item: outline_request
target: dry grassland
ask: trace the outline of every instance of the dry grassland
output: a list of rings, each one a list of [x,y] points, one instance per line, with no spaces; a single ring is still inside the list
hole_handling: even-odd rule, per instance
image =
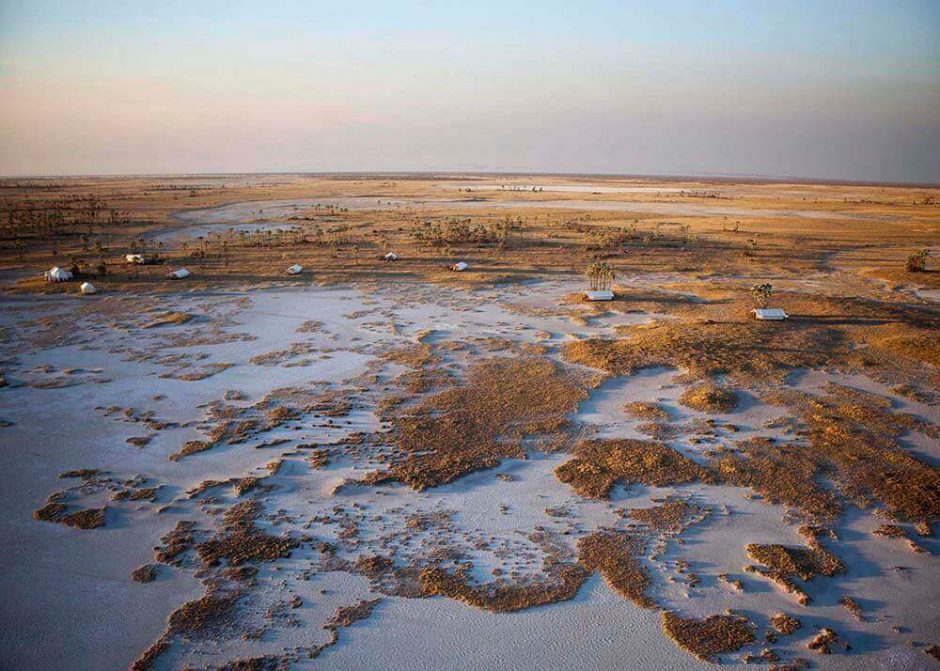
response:
[[[477,363],[469,373],[466,386],[451,388],[433,395],[415,407],[406,409],[396,418],[392,439],[397,449],[393,463],[387,471],[373,475],[371,481],[396,480],[418,490],[445,484],[471,472],[494,467],[504,458],[525,458],[524,439],[546,442],[565,435],[569,426],[568,417],[587,396],[584,380],[568,374],[548,358],[525,357],[520,359],[494,358]]]
[[[556,469],[556,476],[560,481],[570,485],[581,495],[592,498],[605,498],[613,485],[618,482],[628,487],[634,484],[642,484],[650,486],[664,486],[699,481],[712,482],[713,478],[709,471],[675,450],[660,443],[624,439],[620,440],[594,440],[581,442],[575,449],[575,457]]]

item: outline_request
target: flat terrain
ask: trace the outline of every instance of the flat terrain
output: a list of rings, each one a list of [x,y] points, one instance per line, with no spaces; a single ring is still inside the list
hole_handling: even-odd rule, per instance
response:
[[[469,175],[250,175],[0,180],[0,498],[1,668],[420,669],[700,669],[716,663],[785,669],[938,668],[940,619],[937,527],[940,504],[940,188],[755,181]],[[588,267],[598,262],[612,268],[615,299],[601,304],[584,300]],[[785,322],[757,322],[753,286],[772,284],[767,303],[790,314]],[[74,272],[73,281],[45,282],[41,274],[55,264]],[[912,273],[906,261],[926,249],[926,268]],[[192,274],[177,281],[166,275],[182,267]],[[147,264],[126,263],[124,254],[141,254]],[[80,295],[85,280],[98,292]]]

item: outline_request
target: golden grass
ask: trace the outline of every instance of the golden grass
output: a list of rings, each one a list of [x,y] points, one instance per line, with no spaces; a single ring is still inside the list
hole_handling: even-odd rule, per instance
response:
[[[196,526],[195,522],[184,520],[179,520],[175,527],[161,538],[161,544],[155,548],[155,557],[158,562],[178,566],[182,564],[183,555],[194,547],[196,537],[195,530]]]
[[[167,311],[146,322],[141,324],[141,328],[148,329],[157,328],[165,326],[180,325],[187,323],[194,317],[191,314],[177,311]]]
[[[892,524],[882,524],[871,532],[872,534],[885,537],[902,539],[906,541],[912,552],[919,553],[924,553],[928,551],[916,541],[906,529],[898,525]]]
[[[679,402],[689,408],[706,413],[730,413],[737,407],[738,401],[736,393],[731,389],[710,383],[704,383],[687,388],[679,398]]]
[[[733,615],[713,615],[701,620],[681,617],[673,612],[666,611],[662,612],[662,627],[667,636],[678,645],[703,661],[713,661],[716,655],[735,651],[755,640],[751,624],[745,617]]]
[[[469,584],[465,578],[448,572],[440,568],[427,568],[420,573],[420,582],[425,594],[446,596],[463,602],[478,608],[494,612],[510,612],[561,601],[569,600],[574,597],[588,575],[580,566],[571,564],[555,564],[548,569],[543,577],[524,584],[513,585],[493,584],[474,586]]]
[[[226,511],[224,518],[225,526],[221,533],[195,547],[197,554],[204,563],[211,566],[218,565],[224,558],[230,566],[237,566],[245,562],[266,562],[289,556],[299,544],[296,540],[286,537],[273,536],[258,529],[254,523],[260,513],[260,506],[256,500],[247,500],[233,506]]]
[[[856,600],[849,596],[844,596],[839,603],[849,611],[858,622],[865,622],[864,612],[862,607]]]
[[[831,654],[832,648],[839,640],[839,638],[835,631],[829,628],[822,628],[816,636],[807,644],[807,648],[815,651],[820,654]]]
[[[496,466],[502,458],[524,458],[526,453],[522,445],[523,438],[534,438],[543,441],[563,435],[569,424],[567,417],[587,395],[582,382],[562,370],[549,359],[535,357],[489,359],[475,365],[470,372],[467,385],[446,390],[433,395],[414,408],[405,411],[395,419],[392,439],[397,451],[387,472],[372,476],[371,481],[376,482],[384,478],[400,481],[418,490],[445,484],[471,472]]]
[[[356,604],[338,608],[325,626],[325,628],[332,629],[349,627],[356,622],[368,618],[371,614],[376,606],[381,602],[381,598],[372,600],[361,600]]]
[[[776,544],[748,544],[746,548],[748,556],[763,566],[748,566],[744,570],[757,573],[773,581],[786,591],[795,594],[802,605],[806,605],[812,600],[793,579],[797,577],[804,581],[809,581],[820,575],[830,577],[845,571],[845,565],[830,552],[821,547],[799,547]]]
[[[667,533],[676,534],[680,533],[697,520],[702,519],[706,513],[702,507],[688,500],[676,498],[670,498],[662,504],[648,508],[636,509],[629,510],[627,514],[629,518],[646,525],[650,530],[660,533]]]
[[[642,564],[639,558],[645,550],[646,540],[637,535],[621,531],[594,532],[578,541],[578,562],[589,571],[599,571],[607,584],[615,591],[625,598],[644,608],[655,608],[655,602],[645,594],[651,583],[649,572]]]
[[[571,485],[580,495],[591,498],[605,498],[613,485],[619,481],[626,486],[637,484],[652,486],[665,486],[698,481],[713,482],[712,477],[708,470],[675,450],[660,443],[628,439],[583,441],[576,448],[575,457],[555,469],[556,476],[560,481]]]
[[[780,612],[772,615],[770,621],[775,630],[783,635],[791,635],[802,627],[801,621],[797,618],[785,613]]]
[[[591,339],[575,341],[564,345],[563,353],[569,361],[604,370],[613,375],[629,375],[643,368],[670,367],[682,370],[694,379],[705,379],[723,374],[743,382],[774,380],[781,381],[790,370],[800,367],[821,367],[832,361],[838,353],[846,351],[843,335],[833,329],[821,326],[803,326],[788,322],[731,321],[727,322],[699,321],[670,321],[629,328],[626,338],[617,340]]]
[[[132,580],[138,583],[146,583],[151,582],[156,578],[158,567],[154,564],[145,564],[134,569],[131,574]]]
[[[883,350],[890,355],[901,356],[926,363],[940,368],[940,339],[935,328],[919,328],[904,324],[889,324],[870,328],[866,334],[866,339],[871,347]]]
[[[205,634],[216,631],[229,621],[235,604],[239,598],[237,594],[207,594],[198,599],[185,604],[171,614],[168,623],[168,631],[174,634]]]
[[[56,523],[84,530],[99,528],[105,525],[105,508],[92,508],[69,512],[69,506],[56,502],[51,502],[43,507],[34,511],[33,516],[36,520]]]
[[[185,442],[180,450],[169,457],[170,460],[177,461],[187,456],[211,449],[214,444],[206,441],[192,440]]]
[[[764,496],[770,503],[787,505],[807,512],[812,518],[831,520],[842,511],[842,505],[837,496],[820,484],[820,478],[826,471],[823,465],[806,452],[804,446],[788,443],[781,443],[765,438],[754,438],[737,444],[738,453],[721,455],[715,458],[711,465],[720,481],[727,484],[749,487]]]
[[[624,412],[635,419],[650,422],[661,422],[668,421],[670,417],[669,412],[657,403],[636,401],[628,403],[624,405]]]
[[[928,523],[940,517],[940,471],[914,457],[897,440],[911,429],[936,437],[938,428],[923,423],[914,416],[894,412],[877,399],[843,387],[830,386],[826,396],[814,396],[794,391],[781,392],[765,395],[762,400],[789,408],[807,428],[801,433],[806,444],[801,447],[806,457],[801,473],[790,473],[795,477],[807,477],[811,468],[806,463],[817,465],[814,474],[824,470],[839,486],[840,492],[862,508],[878,503],[883,505],[889,515],[900,520]]]

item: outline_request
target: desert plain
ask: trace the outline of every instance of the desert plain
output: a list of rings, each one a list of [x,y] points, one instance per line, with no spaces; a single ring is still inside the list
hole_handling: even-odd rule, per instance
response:
[[[0,538],[1,667],[92,669],[704,669],[716,664],[767,669],[927,669],[940,667],[940,404],[940,187],[758,179],[468,174],[261,174],[0,180]],[[584,291],[599,277],[615,294],[611,301],[588,301]],[[757,321],[754,307],[782,308],[785,321]],[[72,274],[70,281],[45,281],[52,266]]]

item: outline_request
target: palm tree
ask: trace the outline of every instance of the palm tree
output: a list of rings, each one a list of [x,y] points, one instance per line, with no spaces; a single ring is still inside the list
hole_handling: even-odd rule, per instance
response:
[[[607,263],[603,262],[593,262],[589,268],[587,274],[590,281],[591,291],[608,291],[615,276],[613,271]]]

